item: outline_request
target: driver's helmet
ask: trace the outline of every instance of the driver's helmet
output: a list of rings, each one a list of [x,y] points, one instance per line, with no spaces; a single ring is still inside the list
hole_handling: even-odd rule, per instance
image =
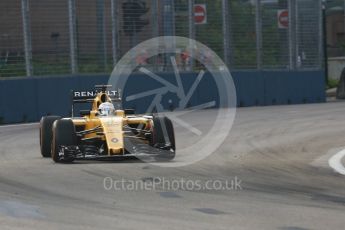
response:
[[[108,102],[105,102],[100,104],[98,110],[100,115],[103,116],[107,116],[114,115],[115,111],[114,105],[112,103]]]

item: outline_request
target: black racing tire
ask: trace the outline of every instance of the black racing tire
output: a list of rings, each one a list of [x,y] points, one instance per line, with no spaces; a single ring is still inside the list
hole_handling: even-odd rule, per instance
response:
[[[42,157],[48,158],[46,157],[51,157],[51,151],[52,133],[52,129],[53,123],[57,120],[61,119],[61,117],[59,116],[45,116],[41,118],[40,123],[40,127],[39,132],[40,132],[39,136],[40,142],[40,149]]]
[[[160,155],[154,158],[158,161],[169,161],[174,159],[176,154],[176,151],[175,138],[173,125],[170,119],[164,116],[154,116],[153,119],[153,129],[151,141],[151,145],[158,148],[160,146],[168,145],[171,147],[168,149],[164,149]],[[166,130],[167,137],[164,136],[165,131],[163,130]]]
[[[52,149],[52,153],[51,155],[54,162],[61,163],[67,163],[71,162],[75,159],[71,157],[67,158],[62,158],[59,154],[60,146],[73,146],[77,145],[77,137],[74,124],[73,124],[72,120],[68,119],[62,119],[54,122],[53,127]]]

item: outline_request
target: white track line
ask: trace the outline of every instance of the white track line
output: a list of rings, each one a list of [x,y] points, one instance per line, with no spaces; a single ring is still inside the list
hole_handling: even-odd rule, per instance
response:
[[[32,126],[40,124],[38,122],[36,123],[27,123],[19,124],[5,125],[0,125],[0,128],[9,128],[13,127],[28,126]]]
[[[342,164],[341,161],[342,159],[345,155],[345,149],[344,149],[331,157],[328,162],[330,166],[331,167],[337,172],[340,174],[345,175],[345,168]]]

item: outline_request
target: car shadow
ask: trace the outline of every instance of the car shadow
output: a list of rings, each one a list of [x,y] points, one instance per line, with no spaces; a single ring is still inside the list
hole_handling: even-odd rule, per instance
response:
[[[101,159],[77,159],[70,163],[71,164],[105,164],[103,163],[110,164],[122,164],[133,163],[131,164],[138,163],[147,163],[147,162],[141,159],[134,157],[115,157],[117,158]]]

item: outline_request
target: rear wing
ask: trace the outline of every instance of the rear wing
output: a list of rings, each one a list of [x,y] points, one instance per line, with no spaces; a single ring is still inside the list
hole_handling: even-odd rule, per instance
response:
[[[120,89],[116,90],[111,89],[112,85],[95,85],[95,90],[81,91],[79,91],[71,90],[72,112],[71,110],[72,118],[74,115],[74,106],[75,104],[88,103],[93,103],[94,99],[97,95],[97,94],[101,92],[106,93],[113,102],[120,102],[121,100],[121,93]]]

